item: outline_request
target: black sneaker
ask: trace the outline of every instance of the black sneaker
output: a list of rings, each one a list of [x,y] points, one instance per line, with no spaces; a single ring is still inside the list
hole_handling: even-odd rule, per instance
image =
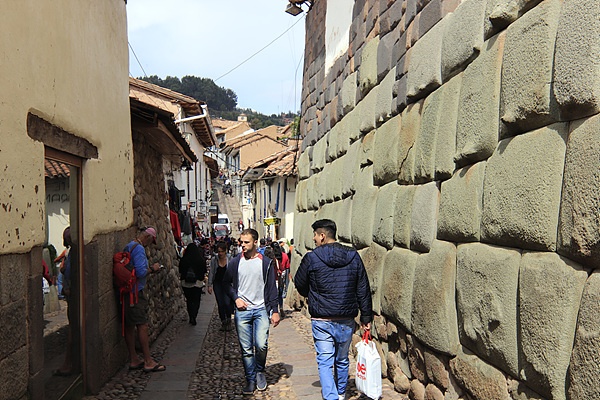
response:
[[[243,395],[251,395],[254,393],[255,389],[255,382],[251,381],[248,381],[242,392]]]
[[[257,386],[258,390],[262,391],[266,390],[267,386],[267,383],[266,378],[263,372],[259,372],[256,374],[257,382]]]

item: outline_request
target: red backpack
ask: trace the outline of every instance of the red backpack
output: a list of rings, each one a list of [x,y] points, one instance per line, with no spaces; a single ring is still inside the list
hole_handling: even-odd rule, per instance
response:
[[[113,256],[113,281],[114,285],[119,291],[119,296],[122,307],[122,333],[124,337],[124,330],[125,298],[127,295],[129,298],[129,306],[132,306],[138,302],[137,279],[134,266],[131,263],[131,254],[135,248],[140,243],[136,243],[131,247],[130,251],[125,250],[117,253]]]

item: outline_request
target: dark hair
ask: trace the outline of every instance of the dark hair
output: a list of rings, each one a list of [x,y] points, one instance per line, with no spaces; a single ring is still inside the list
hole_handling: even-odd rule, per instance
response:
[[[282,250],[278,243],[275,242],[271,244],[270,248],[271,248],[273,252],[273,255],[277,260],[281,261],[282,259]]]
[[[187,272],[188,268],[192,267],[197,276],[203,276],[206,272],[206,259],[204,255],[200,250],[195,243],[192,242],[187,246],[179,264],[179,270],[181,275]],[[203,278],[199,278],[200,280]]]
[[[274,249],[271,247],[266,247],[264,253],[265,256],[271,259],[274,259],[276,257],[274,253]]]
[[[260,245],[264,245],[266,244],[266,240],[263,238],[261,238],[260,241]]]
[[[312,228],[315,232],[320,229],[324,231],[327,237],[331,238],[335,240],[336,238],[337,227],[334,221],[327,219],[316,220],[311,226]]]
[[[222,241],[218,241],[215,245],[215,250],[222,249],[227,250],[227,245],[226,243]]]
[[[240,235],[250,235],[252,236],[254,240],[258,240],[259,235],[257,231],[255,229],[249,228],[243,230]]]

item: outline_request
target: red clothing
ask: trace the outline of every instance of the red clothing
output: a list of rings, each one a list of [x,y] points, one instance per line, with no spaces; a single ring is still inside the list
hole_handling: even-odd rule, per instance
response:
[[[48,265],[46,264],[44,260],[42,260],[43,272],[43,279],[44,277],[47,281],[49,285],[52,285],[52,278],[50,277]]]
[[[179,221],[178,214],[172,210],[170,210],[170,219],[172,230],[175,240],[177,244],[181,245],[181,229]]]
[[[281,266],[280,268],[282,272],[287,269],[290,269],[290,261],[288,255],[284,252],[282,252],[282,259]]]

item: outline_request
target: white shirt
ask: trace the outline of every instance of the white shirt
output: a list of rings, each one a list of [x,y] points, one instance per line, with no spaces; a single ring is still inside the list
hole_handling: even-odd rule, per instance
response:
[[[248,260],[242,256],[239,263],[238,274],[238,297],[242,298],[247,304],[247,310],[256,309],[264,306],[264,283],[262,263],[262,256],[258,255]]]

